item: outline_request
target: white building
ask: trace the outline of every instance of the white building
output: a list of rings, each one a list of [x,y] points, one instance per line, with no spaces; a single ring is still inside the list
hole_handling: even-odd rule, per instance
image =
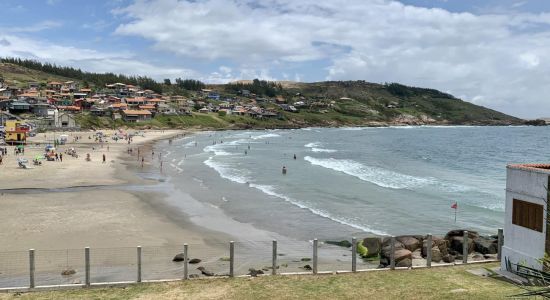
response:
[[[502,250],[501,269],[506,270],[506,260],[514,264],[518,264],[537,269],[542,270],[542,266],[539,260],[544,257],[545,252],[550,252],[550,239],[547,238],[546,211],[550,178],[550,164],[521,164],[507,166],[506,201],[505,212],[504,243]]]

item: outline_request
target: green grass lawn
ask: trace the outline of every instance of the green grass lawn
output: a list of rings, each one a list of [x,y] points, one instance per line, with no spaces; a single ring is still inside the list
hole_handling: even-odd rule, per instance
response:
[[[9,299],[270,299],[436,299],[503,299],[522,291],[513,285],[494,278],[481,277],[468,273],[466,269],[492,268],[498,266],[496,263],[488,264],[449,267],[441,268],[374,272],[334,275],[270,276],[249,278],[194,280],[168,283],[153,283],[123,287],[80,289],[64,291],[17,294],[0,294],[0,300]]]

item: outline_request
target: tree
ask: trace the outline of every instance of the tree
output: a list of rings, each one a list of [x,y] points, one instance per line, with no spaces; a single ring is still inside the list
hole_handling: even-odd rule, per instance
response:
[[[171,83],[170,79],[166,78],[168,79],[164,79],[164,84],[168,86],[172,85],[171,84]]]

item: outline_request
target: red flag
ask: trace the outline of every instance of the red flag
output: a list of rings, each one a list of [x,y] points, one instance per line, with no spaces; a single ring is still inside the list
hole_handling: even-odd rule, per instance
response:
[[[457,209],[458,207],[458,205],[456,201],[455,203],[451,205],[452,210],[453,209]]]

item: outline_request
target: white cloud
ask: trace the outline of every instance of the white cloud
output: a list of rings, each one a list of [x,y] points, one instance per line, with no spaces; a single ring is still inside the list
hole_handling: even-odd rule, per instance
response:
[[[363,79],[376,82],[393,81],[445,90],[505,112],[526,117],[542,114],[550,115],[550,103],[543,98],[550,93],[550,63],[545,59],[550,50],[550,13],[530,14],[519,13],[477,15],[469,13],[454,13],[441,9],[432,9],[409,6],[391,0],[351,0],[347,1],[317,0],[269,0],[258,2],[247,0],[217,0],[195,1],[160,0],[156,1],[138,0],[132,5],[114,11],[125,20],[116,30],[116,34],[140,36],[153,42],[153,49],[171,52],[189,58],[210,60],[226,59],[240,66],[242,76],[262,75],[266,78],[274,78],[265,71],[275,66],[320,60],[328,66],[326,70],[315,70],[328,79]],[[253,72],[246,72],[250,65],[255,66]]]
[[[1,30],[5,32],[15,33],[19,33],[26,32],[24,33],[36,32],[57,28],[62,26],[62,23],[58,21],[48,20],[31,25],[22,27],[18,27],[0,28]]]
[[[187,77],[200,76],[195,71],[183,68],[169,68],[155,65],[141,61],[128,52],[121,51],[114,53],[102,52],[90,49],[80,48],[60,45],[13,35],[6,35],[0,34],[0,57],[18,57],[34,59],[42,61],[81,68],[87,71],[96,72],[107,72],[120,73],[130,75],[147,75],[159,80],[165,78]]]

